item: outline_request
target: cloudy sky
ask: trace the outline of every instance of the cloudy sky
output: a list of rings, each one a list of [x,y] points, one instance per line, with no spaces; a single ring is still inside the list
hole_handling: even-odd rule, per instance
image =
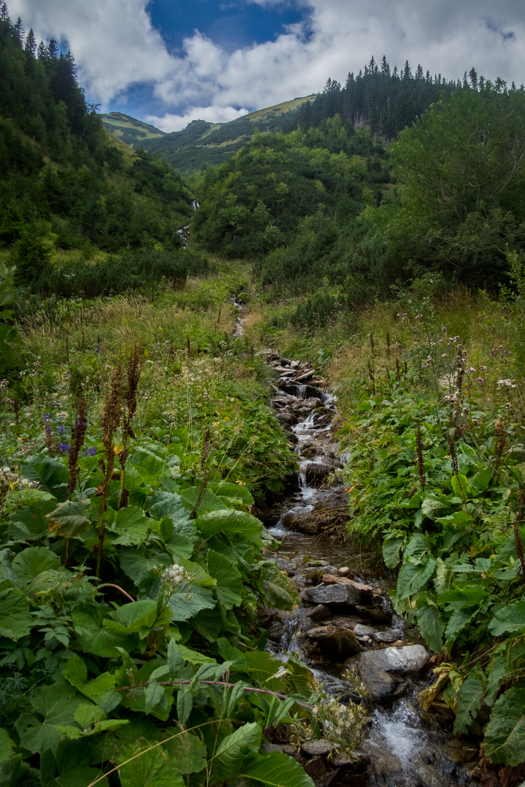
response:
[[[12,19],[21,16],[27,31],[32,26],[38,38],[56,37],[63,47],[71,49],[79,66],[80,79],[90,100],[101,105],[101,111],[122,111],[169,131],[183,129],[191,119],[227,121],[253,110],[320,91],[329,77],[344,82],[349,71],[357,72],[373,55],[378,61],[384,53],[391,65],[401,65],[408,59],[414,71],[420,62],[424,69],[455,79],[474,66],[489,79],[499,76],[518,85],[525,81],[525,1],[517,0],[359,0],[7,0]]]

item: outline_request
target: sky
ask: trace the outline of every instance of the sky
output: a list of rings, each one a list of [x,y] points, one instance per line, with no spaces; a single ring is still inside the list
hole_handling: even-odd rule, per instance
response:
[[[32,27],[39,39],[56,38],[64,50],[71,49],[79,68],[79,78],[89,100],[99,105],[102,112],[119,111],[155,125],[165,131],[179,131],[195,118],[223,123],[252,111],[321,91],[329,77],[344,83],[350,70],[356,73],[374,56],[378,62],[384,54],[392,67],[408,60],[414,72],[419,62],[425,71],[456,79],[472,67],[492,81],[498,76],[519,86],[525,79],[525,0],[368,0],[7,0],[11,18],[21,17],[27,32]]]

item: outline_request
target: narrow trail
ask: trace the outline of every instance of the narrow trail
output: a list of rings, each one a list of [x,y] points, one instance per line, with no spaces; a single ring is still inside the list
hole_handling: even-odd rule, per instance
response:
[[[344,757],[329,757],[330,751],[320,744],[313,753],[303,749],[294,753],[319,787],[335,785],[402,787],[457,787],[477,784],[469,775],[479,753],[453,736],[450,716],[439,720],[422,712],[416,694],[432,682],[430,656],[417,632],[393,611],[387,592],[396,585],[376,554],[364,554],[345,537],[348,518],[348,497],[337,473],[349,456],[340,455],[332,425],[337,415],[337,400],[310,366],[267,351],[267,363],[280,375],[270,404],[294,446],[300,468],[295,492],[278,506],[262,515],[269,532],[280,544],[270,558],[293,579],[301,595],[301,606],[289,614],[266,610],[262,620],[269,632],[268,648],[286,661],[291,653],[301,658],[329,691],[348,703],[353,688],[341,675],[352,666],[370,692],[365,701],[370,717],[356,763]],[[239,311],[234,335],[242,335],[245,306],[232,299]]]

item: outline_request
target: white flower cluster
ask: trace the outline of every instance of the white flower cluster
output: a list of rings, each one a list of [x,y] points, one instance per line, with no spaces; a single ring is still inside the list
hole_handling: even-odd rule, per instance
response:
[[[516,388],[516,385],[513,379],[498,379],[497,384],[498,388]]]
[[[16,487],[26,489],[31,489],[38,488],[39,484],[35,481],[31,481],[27,478],[21,477],[17,474],[12,472],[9,467],[5,466],[0,469],[0,486],[6,489]]]
[[[163,580],[174,586],[189,582],[194,577],[182,566],[175,563],[164,570],[161,575]]]

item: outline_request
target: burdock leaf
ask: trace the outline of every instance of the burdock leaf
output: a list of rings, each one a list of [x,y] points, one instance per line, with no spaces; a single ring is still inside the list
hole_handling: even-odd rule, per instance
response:
[[[67,501],[59,505],[54,511],[47,515],[49,522],[49,529],[53,535],[65,538],[73,538],[83,540],[88,531],[92,529],[92,523],[87,515],[90,507],[90,500],[84,500],[82,501]]]

